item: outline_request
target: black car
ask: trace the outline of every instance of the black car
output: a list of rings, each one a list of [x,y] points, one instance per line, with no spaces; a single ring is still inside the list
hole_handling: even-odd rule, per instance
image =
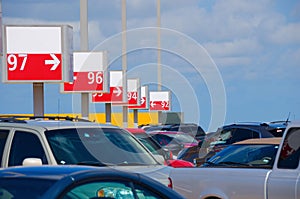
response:
[[[235,123],[228,125],[226,125],[218,129],[212,136],[208,137],[201,143],[197,146],[188,148],[183,150],[178,154],[177,158],[188,161],[193,162],[195,158],[199,158],[198,161],[205,162],[209,158],[226,147],[236,142],[248,139],[255,138],[260,138],[281,137],[279,133],[284,131],[287,126],[282,123],[274,123],[272,122],[268,123],[250,122],[245,123]]]

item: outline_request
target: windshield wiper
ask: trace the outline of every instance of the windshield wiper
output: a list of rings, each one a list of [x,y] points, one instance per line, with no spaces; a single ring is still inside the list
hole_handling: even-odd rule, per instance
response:
[[[247,166],[248,167],[253,165],[248,163],[244,163],[229,161],[222,161],[224,162],[219,162],[215,164],[218,165],[224,165],[239,166]]]
[[[101,167],[110,166],[114,166],[114,164],[109,163],[105,163],[98,161],[82,161],[84,162],[79,162],[75,165],[79,165],[92,166],[97,166]]]
[[[151,164],[148,164],[144,163],[132,162],[127,162],[126,161],[116,164],[118,166],[147,166]],[[152,164],[150,165],[154,165],[156,164]]]
[[[254,166],[252,164],[244,163],[230,161],[226,161],[215,163],[210,161],[206,161],[205,163],[204,161],[203,167],[212,167],[217,166],[215,167],[226,166],[237,166],[250,167]]]

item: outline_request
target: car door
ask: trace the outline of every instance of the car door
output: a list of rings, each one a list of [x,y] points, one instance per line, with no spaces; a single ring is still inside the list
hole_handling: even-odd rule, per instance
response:
[[[299,161],[300,155],[300,128],[291,128],[287,133],[287,135],[284,140],[282,148],[280,152],[277,163],[274,167],[273,171],[270,175],[268,181],[268,188],[267,186],[268,194],[268,198],[277,199],[284,198],[288,198],[292,199],[295,198],[299,198],[300,192],[300,182],[299,184],[300,176],[300,165]]]
[[[39,137],[35,133],[27,131],[17,129],[14,133],[9,153],[8,159],[7,166],[15,166],[22,165],[24,159],[29,158],[38,158],[42,160],[42,164],[48,164],[48,161],[46,157],[46,153],[41,142]]]

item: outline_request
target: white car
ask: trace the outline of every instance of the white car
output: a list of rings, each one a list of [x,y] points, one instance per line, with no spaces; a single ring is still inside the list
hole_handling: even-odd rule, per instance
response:
[[[0,117],[0,164],[2,168],[21,165],[76,165],[109,166],[118,169],[129,170],[146,174],[166,185],[169,183],[168,179],[170,168],[160,164],[143,144],[127,131],[119,127],[108,125],[104,125],[84,120],[66,117],[63,118],[59,117],[37,117],[25,118],[13,117]]]

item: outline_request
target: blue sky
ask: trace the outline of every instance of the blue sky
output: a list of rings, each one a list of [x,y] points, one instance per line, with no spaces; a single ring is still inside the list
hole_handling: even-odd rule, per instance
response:
[[[299,91],[300,79],[300,1],[294,0],[283,1],[279,0],[230,0],[226,1],[216,0],[161,0],[162,52],[162,79],[163,89],[172,90],[172,110],[178,112],[184,112],[185,122],[197,122],[206,130],[213,130],[224,123],[244,121],[262,121],[285,120],[290,112],[290,119],[300,119],[300,95]],[[127,27],[128,33],[127,44],[128,56],[127,61],[129,77],[139,77],[142,84],[150,86],[150,90],[155,90],[157,80],[156,71],[157,53],[155,45],[157,36],[155,29],[151,28],[156,26],[156,0],[127,0]],[[2,0],[2,6],[3,24],[68,24],[73,27],[74,47],[75,51],[80,49],[79,22],[80,18],[79,9],[79,0]],[[120,57],[121,45],[120,41],[121,23],[121,0],[102,1],[98,0],[89,0],[88,10],[89,28],[89,50],[108,50],[111,70],[120,70],[122,65]],[[0,83],[1,103],[0,113],[33,113],[32,90],[32,84],[6,84]],[[54,84],[45,84],[45,113],[80,112],[80,95],[60,94],[60,85]],[[104,104],[90,104],[90,112],[103,112]]]

